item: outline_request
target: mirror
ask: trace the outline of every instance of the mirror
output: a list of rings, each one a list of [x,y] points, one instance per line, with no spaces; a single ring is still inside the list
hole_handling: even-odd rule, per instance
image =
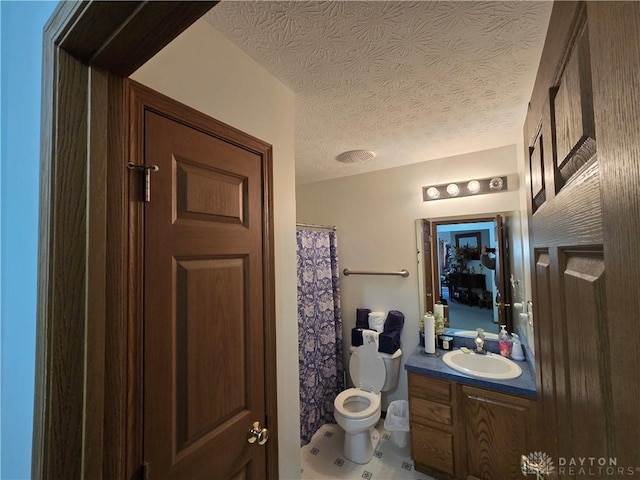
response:
[[[510,302],[515,285],[509,285],[511,277],[509,270],[509,243],[508,226],[500,215],[491,217],[443,219],[420,219],[416,221],[418,249],[418,276],[421,312],[433,311],[433,303],[439,301],[448,306],[449,333],[475,335],[476,328],[482,328],[488,333],[498,334],[500,324],[506,324],[509,331],[513,331]]]

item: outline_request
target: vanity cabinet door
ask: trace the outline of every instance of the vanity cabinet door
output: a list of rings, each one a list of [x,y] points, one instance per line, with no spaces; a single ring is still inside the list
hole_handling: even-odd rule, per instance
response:
[[[418,423],[412,423],[412,449],[414,461],[418,469],[423,465],[450,474],[454,474],[453,438],[452,434],[438,429],[429,427]]]
[[[460,386],[464,423],[464,433],[466,445],[466,467],[468,478],[476,478],[486,480],[511,480],[522,476],[520,468],[520,457],[529,453],[532,445],[533,421],[535,403],[528,399],[467,386]]]

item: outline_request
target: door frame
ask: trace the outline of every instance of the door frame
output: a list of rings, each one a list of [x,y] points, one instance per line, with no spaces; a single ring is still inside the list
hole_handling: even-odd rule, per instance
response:
[[[139,478],[142,472],[140,398],[131,385],[139,373],[139,347],[132,345],[139,311],[140,286],[138,282],[143,254],[136,241],[140,233],[139,204],[129,201],[135,192],[126,168],[130,137],[128,76],[215,5],[216,1],[203,2],[60,2],[44,28],[42,98],[39,251],[36,371],[32,479],[82,478]],[[271,177],[265,176],[264,236],[265,260],[265,360],[269,377],[266,383],[267,407],[271,440],[267,445],[268,478],[278,478],[278,450],[277,446],[275,308],[273,247],[273,217]]]

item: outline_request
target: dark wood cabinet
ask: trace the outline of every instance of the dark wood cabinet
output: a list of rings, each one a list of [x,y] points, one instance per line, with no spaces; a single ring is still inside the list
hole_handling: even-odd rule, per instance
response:
[[[479,289],[486,289],[486,279],[484,274],[453,273],[449,275],[449,282],[456,287],[462,288]]]
[[[486,288],[486,278],[484,274],[453,273],[448,276],[449,283],[451,287],[450,296],[451,299],[461,302],[476,305],[478,296],[474,295],[474,289],[480,295]]]
[[[454,479],[509,480],[520,476],[520,456],[531,452],[533,444],[535,409],[535,401],[523,397],[496,392],[482,388],[473,387],[410,372],[408,374],[412,456],[417,470],[440,479]]]

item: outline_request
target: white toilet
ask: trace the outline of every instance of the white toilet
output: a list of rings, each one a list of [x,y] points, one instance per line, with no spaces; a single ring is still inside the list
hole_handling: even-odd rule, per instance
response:
[[[387,354],[378,352],[376,343],[365,343],[358,347],[351,347],[352,353],[349,362],[349,371],[353,382],[356,387],[348,389],[338,394],[334,402],[334,416],[337,422],[345,430],[344,456],[355,463],[364,464],[370,461],[380,438],[378,432],[373,428],[381,417],[381,392],[395,389],[397,385],[402,352],[399,348],[394,354]]]

